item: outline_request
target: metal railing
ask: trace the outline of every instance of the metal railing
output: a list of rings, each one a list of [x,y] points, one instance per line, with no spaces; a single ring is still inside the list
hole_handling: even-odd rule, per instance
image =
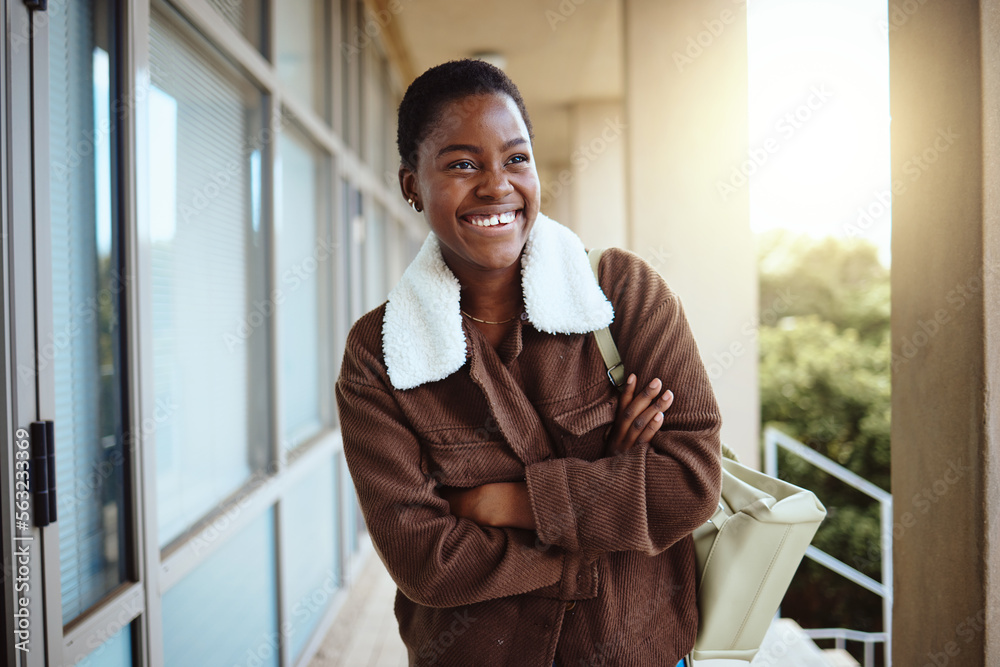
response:
[[[875,643],[886,643],[886,665],[890,663],[888,652],[888,632],[872,633],[840,628],[831,629],[803,629],[804,633],[812,639],[835,639],[835,649],[845,649],[847,640],[862,642],[864,646],[864,663],[866,667],[874,665],[875,656],[874,647]]]
[[[870,633],[846,629],[804,629],[805,633],[813,639],[834,639],[838,648],[844,648],[846,641],[858,641],[864,644],[865,667],[874,667],[874,644],[884,643],[885,667],[891,667],[892,582],[892,495],[879,487],[773,427],[767,427],[764,435],[765,473],[778,477],[777,451],[779,447],[798,456],[811,464],[870,497],[880,504],[881,583],[810,544],[805,555],[818,563],[881,597],[883,605],[883,632]]]

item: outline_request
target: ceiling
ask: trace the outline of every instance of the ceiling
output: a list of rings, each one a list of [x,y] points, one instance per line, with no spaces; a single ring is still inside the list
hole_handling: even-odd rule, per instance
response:
[[[622,29],[621,0],[399,0],[402,8],[396,19],[403,48],[417,73],[442,62],[486,52],[497,53],[506,59],[505,70],[522,92],[535,129],[535,151],[537,163],[552,165],[567,163],[570,154],[569,109],[577,101],[621,99],[623,94]]]

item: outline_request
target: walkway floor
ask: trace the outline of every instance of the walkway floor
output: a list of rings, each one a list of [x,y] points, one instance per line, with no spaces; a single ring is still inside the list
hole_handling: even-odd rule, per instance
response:
[[[309,667],[407,667],[407,656],[405,648],[399,636],[397,623],[393,611],[393,603],[396,587],[377,556],[372,554],[352,587],[350,594]]]
[[[398,634],[397,624],[393,611],[393,603],[396,587],[377,556],[373,552],[359,575],[335,621],[309,667],[407,667],[407,653]],[[760,651],[750,667],[828,667],[839,664],[856,664],[845,654],[847,662],[836,662],[835,656],[822,652],[790,619],[778,619],[771,625]],[[746,661],[713,660],[698,662],[697,667],[748,667]]]

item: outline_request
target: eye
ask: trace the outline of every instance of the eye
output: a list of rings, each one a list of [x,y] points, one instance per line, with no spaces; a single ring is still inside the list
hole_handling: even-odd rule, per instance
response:
[[[524,163],[528,161],[528,157],[522,154],[518,154],[511,157],[508,162],[516,164],[520,163]]]
[[[462,170],[471,169],[475,167],[470,161],[466,160],[461,160],[450,165],[449,168],[452,169],[458,169]]]

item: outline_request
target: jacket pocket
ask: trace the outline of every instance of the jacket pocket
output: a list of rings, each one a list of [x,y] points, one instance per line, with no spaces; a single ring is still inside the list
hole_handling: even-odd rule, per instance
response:
[[[493,482],[518,480],[524,477],[524,466],[496,429],[463,427],[455,427],[436,430],[421,437],[422,449],[428,473],[437,481],[445,486],[470,487]]]
[[[563,431],[562,444],[566,457],[578,458],[586,460],[595,460],[604,456],[606,436],[615,419],[616,401],[603,395],[600,399],[591,403],[553,416],[553,420]]]

